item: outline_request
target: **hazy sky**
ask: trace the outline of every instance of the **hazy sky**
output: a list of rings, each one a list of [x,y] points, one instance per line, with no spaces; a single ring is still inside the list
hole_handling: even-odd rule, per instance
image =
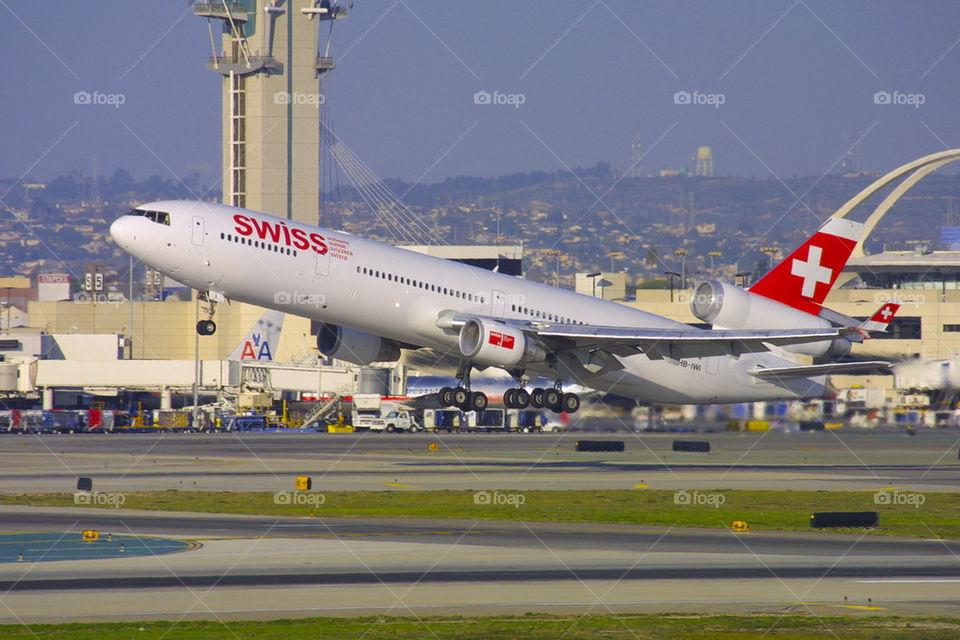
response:
[[[574,1],[356,0],[348,19],[336,23],[333,47],[338,63],[326,91],[338,134],[379,176],[434,181],[459,174],[494,175],[520,170],[549,170],[608,161],[628,169],[632,136],[638,131],[646,153],[644,172],[684,166],[699,144],[713,147],[717,173],[756,176],[820,175],[835,166],[847,146],[854,146],[862,169],[883,172],[911,159],[960,144],[960,2],[698,2]],[[0,177],[30,175],[44,179],[75,168],[107,174],[123,166],[139,179],[155,173],[170,178],[197,170],[220,176],[220,76],[203,68],[211,49],[206,24],[184,1],[105,0],[72,3],[0,0],[0,80],[4,89]],[[123,94],[123,105],[77,105],[72,98],[77,91]],[[474,104],[477,91],[521,94],[522,105]]]

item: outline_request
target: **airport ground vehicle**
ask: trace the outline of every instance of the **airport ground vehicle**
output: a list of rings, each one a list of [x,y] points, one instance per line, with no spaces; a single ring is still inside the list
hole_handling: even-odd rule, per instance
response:
[[[398,431],[418,432],[422,429],[421,424],[413,412],[406,410],[393,410],[382,416],[378,414],[367,414],[355,411],[353,418],[353,427],[358,430],[383,431],[392,433]]]
[[[526,433],[562,431],[566,428],[560,422],[547,420],[543,412],[495,408],[477,412],[465,412],[454,409],[423,410],[423,426],[426,431],[441,432],[519,432]]]

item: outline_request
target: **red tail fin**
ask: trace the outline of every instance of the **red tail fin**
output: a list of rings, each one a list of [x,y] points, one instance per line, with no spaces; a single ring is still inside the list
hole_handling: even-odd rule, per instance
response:
[[[816,315],[863,233],[864,224],[840,218],[831,218],[811,237],[752,286],[749,291]]]
[[[867,320],[860,324],[859,329],[866,331],[875,331],[882,332],[887,330],[890,324],[900,307],[898,303],[887,302],[879,309]]]

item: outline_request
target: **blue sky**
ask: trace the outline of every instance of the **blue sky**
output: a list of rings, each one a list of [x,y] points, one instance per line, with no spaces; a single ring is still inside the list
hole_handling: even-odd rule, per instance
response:
[[[336,24],[333,47],[338,64],[325,91],[338,134],[378,175],[431,182],[455,175],[495,175],[521,170],[547,170],[611,162],[621,169],[629,168],[631,137],[638,131],[645,149],[644,172],[682,167],[700,144],[712,146],[718,174],[764,176],[820,175],[834,169],[846,146],[854,146],[861,169],[882,172],[921,155],[960,145],[960,86],[955,77],[960,58],[960,2],[621,2],[610,0],[483,2],[460,0],[357,0],[349,18]],[[0,0],[0,78],[4,87],[0,176],[48,178],[72,169],[109,173],[122,166],[139,179],[151,174],[172,178],[200,170],[215,180],[220,162],[220,78],[203,67],[210,50],[206,20],[195,17],[187,3],[104,0],[87,4]],[[77,90],[123,95],[123,105],[76,105],[72,98]],[[474,104],[477,91],[521,96],[522,104]],[[709,104],[686,104],[682,92]]]

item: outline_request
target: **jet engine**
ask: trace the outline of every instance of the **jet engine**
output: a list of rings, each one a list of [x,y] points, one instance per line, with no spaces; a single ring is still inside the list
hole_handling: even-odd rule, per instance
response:
[[[695,285],[690,303],[691,312],[699,319],[712,325],[715,329],[754,330],[826,329],[835,326],[827,320],[776,301],[750,292],[732,284],[711,280],[699,282]],[[819,357],[838,358],[848,354],[852,344],[843,337],[819,342],[793,345],[782,347],[787,351]]]
[[[461,328],[459,336],[459,348],[463,357],[473,361],[509,369],[519,364],[541,362],[546,358],[546,352],[544,348],[518,328],[495,322],[471,317]]]
[[[398,345],[394,342],[379,336],[352,329],[324,323],[320,327],[317,336],[317,349],[326,356],[360,365],[367,365],[373,362],[394,362],[400,358],[400,350]]]

